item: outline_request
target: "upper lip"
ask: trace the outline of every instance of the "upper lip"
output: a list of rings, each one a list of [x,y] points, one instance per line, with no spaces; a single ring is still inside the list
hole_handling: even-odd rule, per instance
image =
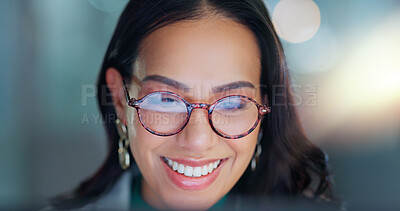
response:
[[[180,164],[186,165],[194,167],[201,166],[203,166],[207,164],[214,163],[215,161],[222,160],[220,159],[201,159],[183,158],[175,158],[163,156],[161,157],[165,157]]]

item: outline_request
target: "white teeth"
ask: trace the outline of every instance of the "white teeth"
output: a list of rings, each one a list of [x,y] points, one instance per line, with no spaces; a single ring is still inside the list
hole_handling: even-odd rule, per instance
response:
[[[185,168],[184,175],[187,176],[191,176],[189,177],[193,176],[193,167],[189,166],[186,166]]]
[[[175,172],[178,168],[178,163],[177,162],[173,162],[172,168]]]
[[[184,166],[183,164],[179,164],[178,167],[178,173],[179,173],[183,174],[184,172],[185,167]]]
[[[219,165],[221,161],[222,160],[218,160],[212,163],[206,164],[208,165],[194,167],[190,166],[185,166],[184,164],[180,164],[177,162],[171,160],[171,159],[163,157],[163,158],[166,163],[172,170],[189,177],[199,177],[204,176],[208,174],[213,172]]]
[[[213,163],[210,163],[208,166],[208,173],[212,173],[213,169]]]
[[[203,175],[207,175],[208,173],[208,168],[206,164],[205,166],[203,166],[201,174]]]
[[[193,176],[196,177],[200,177],[202,174],[202,167],[195,167],[193,172]]]

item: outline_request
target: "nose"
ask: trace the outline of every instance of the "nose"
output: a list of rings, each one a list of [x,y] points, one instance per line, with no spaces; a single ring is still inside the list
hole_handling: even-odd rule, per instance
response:
[[[213,131],[209,124],[208,117],[207,109],[202,106],[194,107],[200,109],[193,109],[188,123],[185,127],[181,132],[177,134],[177,141],[179,146],[192,153],[197,154],[204,152],[210,149],[218,143],[219,138],[217,134],[213,132]]]

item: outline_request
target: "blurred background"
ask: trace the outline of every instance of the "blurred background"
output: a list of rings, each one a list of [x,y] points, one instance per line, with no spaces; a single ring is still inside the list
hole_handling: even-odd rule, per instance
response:
[[[50,197],[70,190],[93,173],[100,166],[106,155],[106,136],[98,109],[94,89],[101,62],[119,15],[128,0],[0,0],[0,62],[1,66],[0,89],[0,109],[1,113],[0,132],[0,208],[42,207]],[[400,0],[265,0],[284,47],[292,77],[295,99],[306,133],[313,142],[329,154],[331,166],[336,183],[334,187],[338,196],[346,202],[349,210],[400,210]]]

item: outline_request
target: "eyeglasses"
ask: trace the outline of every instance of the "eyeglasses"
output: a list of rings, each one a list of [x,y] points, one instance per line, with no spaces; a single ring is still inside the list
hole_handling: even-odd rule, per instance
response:
[[[125,93],[128,105],[136,109],[138,114],[139,120],[142,126],[149,132],[155,135],[162,136],[170,136],[179,133],[188,124],[192,111],[198,108],[208,110],[208,121],[213,131],[220,136],[229,139],[236,139],[241,138],[251,133],[257,126],[263,115],[270,112],[270,107],[258,104],[255,100],[249,97],[240,95],[230,95],[222,98],[211,104],[199,103],[189,103],[180,96],[174,93],[165,91],[159,91],[150,93],[139,99],[130,98],[125,81],[123,81]]]

